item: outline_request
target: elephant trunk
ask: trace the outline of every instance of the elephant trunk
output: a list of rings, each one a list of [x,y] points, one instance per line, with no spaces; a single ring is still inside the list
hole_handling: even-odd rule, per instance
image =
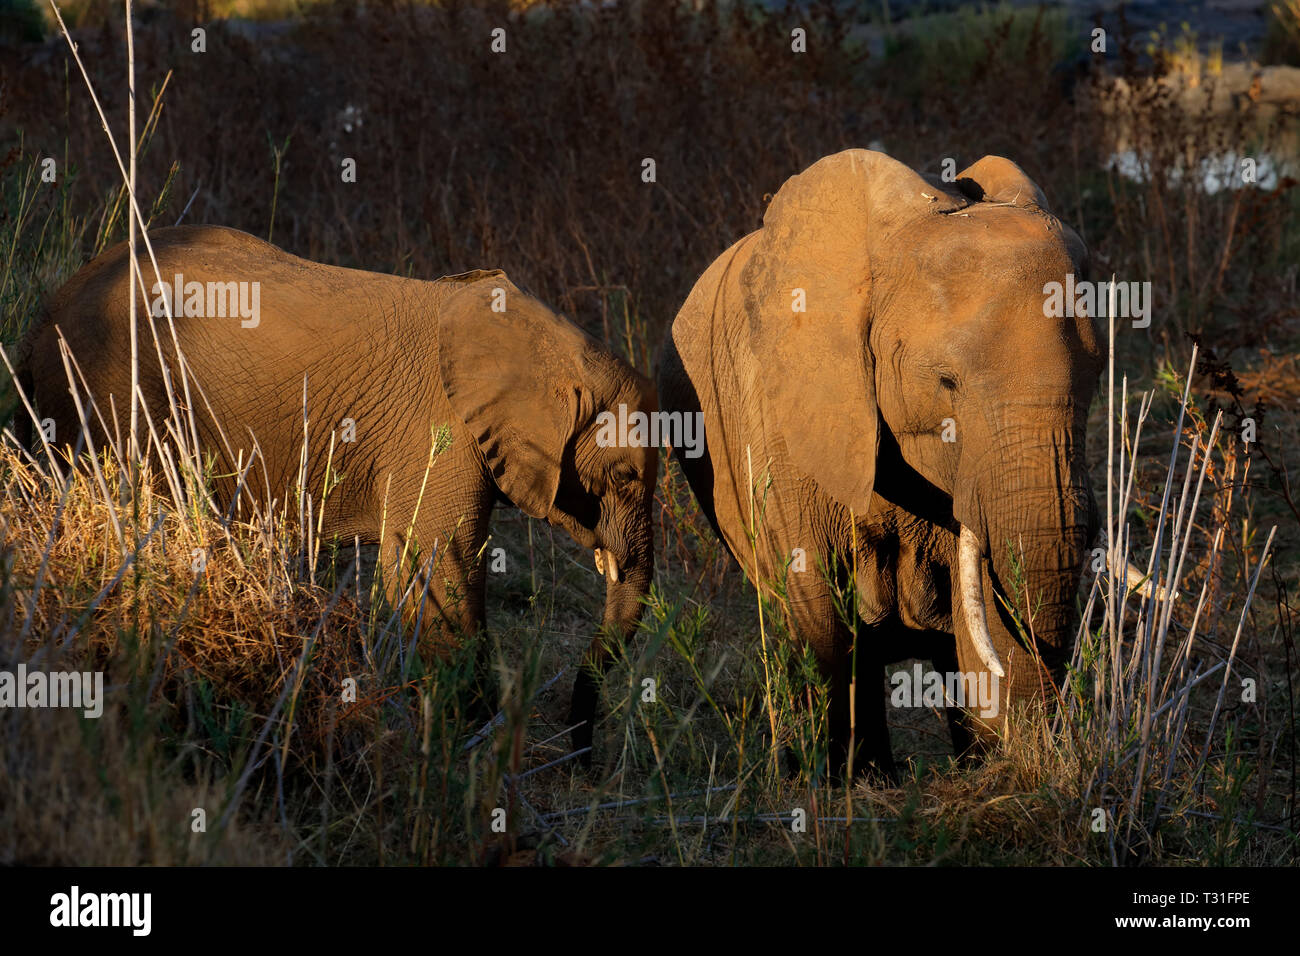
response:
[[[635,630],[644,607],[642,600],[649,590],[652,574],[651,561],[639,561],[630,567],[619,567],[612,555],[606,558],[606,599],[601,631],[624,640],[630,637]]]
[[[622,561],[614,549],[596,549],[596,563],[606,582],[606,602],[601,628],[586,651],[575,679],[568,722],[572,730],[572,740],[575,751],[588,750],[582,762],[589,764],[601,680],[612,661],[610,642],[624,643],[634,634],[644,608],[643,598],[648,593],[653,575],[653,556],[652,533],[647,520],[644,536],[638,534],[634,544],[624,552]]]
[[[1087,485],[1081,484],[1063,486],[1055,484],[1047,488],[1027,489],[1015,494],[1023,501],[1032,502],[1031,519],[1015,521],[1002,514],[994,514],[988,530],[990,577],[1003,600],[1014,609],[1020,627],[1000,601],[999,614],[1007,631],[1013,635],[1022,629],[1032,640],[1053,681],[1061,681],[1074,633],[1075,600],[1080,572],[1086,559],[1090,537],[1090,519],[1086,509]]]
[[[1052,680],[1059,683],[1064,674],[1074,632],[1075,600],[1079,579],[1096,527],[1095,509],[1081,452],[1082,440],[1075,441],[1074,428],[1061,428],[1051,436],[1052,456],[1048,464],[1022,453],[1027,442],[1006,442],[1017,453],[977,484],[978,507],[963,510],[958,550],[960,604],[971,642],[987,670],[1001,677],[1011,674],[1016,696],[1040,692],[1039,665],[1031,658],[1038,656]],[[1021,642],[1019,629],[1033,638],[1035,654],[1016,653],[1014,662],[1006,659]],[[993,594],[982,593],[991,584]]]

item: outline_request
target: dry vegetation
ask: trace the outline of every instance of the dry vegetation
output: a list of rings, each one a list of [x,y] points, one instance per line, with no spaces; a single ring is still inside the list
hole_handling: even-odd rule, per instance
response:
[[[111,697],[99,721],[68,711],[0,711],[0,863],[987,863],[991,864],[1282,863],[1295,862],[1295,615],[1300,518],[1291,478],[1300,462],[1297,190],[1284,174],[1271,187],[1209,192],[1189,170],[1220,154],[1297,156],[1295,115],[1195,110],[1142,80],[1145,66],[1130,50],[1108,62],[1134,93],[1112,97],[1070,64],[1087,34],[1054,15],[1000,10],[892,34],[874,57],[855,21],[827,10],[757,14],[746,4],[519,4],[311,4],[311,15],[274,28],[207,22],[207,53],[190,53],[190,27],[211,8],[148,9],[134,39],[142,124],[141,201],[149,219],[235,225],[317,261],[425,277],[498,266],[644,368],[691,284],[721,250],[760,222],[765,195],[822,154],[875,142],[926,173],[1000,153],[1020,162],[1090,245],[1095,273],[1154,283],[1152,328],[1115,332],[1116,488],[1135,464],[1131,505],[1116,505],[1142,564],[1160,533],[1163,558],[1178,554],[1180,600],[1105,617],[1105,584],[1087,573],[1079,594],[1088,625],[1058,715],[1017,714],[1005,745],[975,770],[954,767],[941,714],[893,711],[895,752],[913,758],[901,787],[817,788],[772,772],[775,747],[818,748],[824,726],[774,668],[764,682],[754,593],[720,548],[671,462],[657,494],[658,571],[644,629],[608,679],[593,773],[569,761],[563,718],[573,671],[603,594],[588,555],[546,525],[499,511],[493,531],[511,557],[507,574],[489,576],[489,610],[504,717],[485,739],[472,738],[467,653],[424,673],[349,543],[313,541],[293,506],[228,521],[196,494],[185,508],[148,493],[123,506],[122,457],[111,450],[97,475],[38,467],[8,440],[0,456],[0,664],[104,669]],[[1,48],[0,337],[10,354],[44,297],[126,228],[121,182],[88,95],[61,42]],[[125,129],[121,18],[86,3],[78,45],[115,130]],[[1105,498],[1108,424],[1104,381],[1089,435],[1096,489]],[[1135,184],[1106,165],[1121,147],[1144,157],[1151,175]],[[509,24],[508,54],[489,54],[489,29]],[[1144,391],[1153,397],[1136,452],[1130,444]],[[791,26],[807,28],[809,55],[789,54]],[[636,706],[645,675],[658,680],[658,704]],[[357,183],[340,182],[341,158],[357,158]],[[1257,421],[1258,444],[1239,442],[1244,417]],[[57,183],[40,182],[42,158],[57,159]],[[642,158],[657,160],[657,183],[640,181]],[[807,811],[807,833],[790,832],[793,809]],[[768,734],[768,695],[778,710],[778,741]],[[509,810],[508,833],[491,829],[496,807]],[[1241,677],[1256,679],[1256,700],[1242,701]],[[193,809],[206,809],[206,833],[192,832]],[[194,548],[210,554],[202,575],[191,568]],[[355,703],[339,694],[346,677],[359,683]],[[1185,397],[1194,336],[1201,351]]]

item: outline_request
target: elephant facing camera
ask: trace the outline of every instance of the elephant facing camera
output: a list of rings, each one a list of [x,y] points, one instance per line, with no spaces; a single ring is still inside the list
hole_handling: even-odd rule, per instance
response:
[[[1096,320],[1084,310],[1045,310],[1045,288],[1085,273],[1087,252],[1077,234],[1054,215],[1043,192],[1013,161],[989,155],[960,173],[954,186],[926,178],[881,152],[855,148],[823,158],[782,185],[765,212],[762,227],[737,241],[700,278],[672,325],[662,351],[657,383],[664,411],[703,415],[704,454],[681,465],[702,509],[744,571],[783,611],[792,645],[809,648],[828,687],[830,768],[894,774],[884,667],[906,658],[931,661],[932,686],[908,678],[908,698],[944,707],[956,754],[968,759],[993,741],[1013,707],[1052,706],[1073,643],[1077,586],[1098,527],[1085,454],[1086,418],[1102,366],[1102,342]],[[837,593],[851,591],[856,622],[837,613]],[[806,554],[805,571],[790,573],[785,564],[797,549]]]

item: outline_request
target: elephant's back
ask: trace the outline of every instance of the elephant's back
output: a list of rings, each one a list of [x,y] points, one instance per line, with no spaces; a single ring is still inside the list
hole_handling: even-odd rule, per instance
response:
[[[152,314],[164,351],[170,351],[170,329],[165,315],[170,311],[179,343],[196,370],[210,365],[217,374],[238,367],[307,365],[342,348],[357,353],[394,338],[404,305],[427,305],[417,300],[438,298],[437,284],[309,262],[239,230],[215,226],[182,226],[150,233],[154,259],[141,241],[136,250],[148,295],[137,301],[140,341],[153,349],[148,317]],[[78,360],[92,363],[99,376],[116,380],[130,353],[130,269],[127,243],[119,243],[82,268],[52,298],[29,351],[50,358],[57,355],[56,324]]]
[[[258,287],[258,305],[275,319],[275,326],[309,326],[317,321],[336,324],[345,316],[355,318],[386,298],[408,298],[426,286],[432,292],[436,284],[376,273],[321,264],[297,257],[264,240],[227,226],[174,226],[149,233],[154,260],[142,240],[137,243],[137,256],[149,295],[148,306],[161,317],[165,310],[158,297],[166,294],[179,330],[229,316],[205,314],[193,307],[186,288],[193,284],[204,287],[203,307],[209,302],[208,286],[240,283]],[[129,245],[124,241],[101,254],[76,273],[52,298],[47,312],[54,318],[78,324],[94,323],[109,331],[129,320]],[[244,328],[260,327],[249,322]]]
[[[168,407],[155,353],[159,348],[170,364],[176,360],[165,305],[172,313],[177,340],[206,398],[195,411],[204,411],[208,401],[229,432],[242,438],[250,425],[264,430],[301,417],[305,377],[311,403],[370,412],[383,394],[428,389],[421,372],[425,355],[436,355],[436,321],[424,320],[443,291],[439,284],[311,263],[240,231],[207,225],[163,229],[149,234],[158,271],[141,241],[136,251],[148,293],[137,305],[141,389],[155,416]],[[58,337],[66,340],[100,408],[129,408],[131,362],[129,249],[123,242],[89,262],[52,297],[40,325],[29,336],[23,351],[43,415],[47,409],[63,434],[75,434],[77,415],[68,394]]]

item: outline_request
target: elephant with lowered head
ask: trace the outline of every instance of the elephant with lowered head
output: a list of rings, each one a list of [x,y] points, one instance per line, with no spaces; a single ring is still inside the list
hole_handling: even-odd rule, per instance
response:
[[[824,158],[784,184],[767,208],[761,228],[732,245],[701,277],[673,323],[661,357],[658,385],[663,410],[704,413],[705,455],[680,464],[715,529],[752,579],[781,598],[794,639],[810,646],[830,687],[831,771],[852,757],[854,767],[893,771],[881,667],[906,657],[931,658],[946,687],[987,688],[993,698],[947,709],[958,753],[995,733],[1013,701],[1050,701],[1071,653],[1077,584],[1099,521],[1085,463],[1085,419],[1102,363],[1098,331],[1089,316],[1049,317],[1044,287],[1084,273],[1086,250],[1076,234],[1051,214],[1043,193],[1016,164],[986,156],[948,184],[930,180],[880,152],[853,149]],[[854,585],[857,622],[836,615],[836,591]],[[750,545],[751,514],[759,514],[756,549]]]
[[[597,416],[623,405],[649,413],[656,403],[652,383],[580,330],[513,285],[501,271],[478,271],[430,282],[314,264],[234,229],[202,226],[163,229],[150,234],[162,283],[142,245],[138,257],[151,294],[140,309],[140,393],[150,421],[161,429],[169,408],[163,365],[177,393],[182,382],[165,306],[170,305],[181,354],[196,384],[192,405],[200,447],[215,458],[217,501],[230,502],[239,468],[260,455],[246,476],[256,500],[285,499],[298,481],[304,442],[304,386],[306,390],[305,490],[319,496],[329,473],[342,481],[314,509],[323,535],[378,544],[390,600],[395,607],[414,576],[408,614],[421,622],[420,648],[427,656],[484,627],[485,553],[491,507],[500,500],[560,527],[594,554],[607,582],[603,629],[634,631],[653,572],[650,508],[657,469],[657,449],[598,442]],[[128,247],[121,243],[83,268],[60,290],[23,346],[21,378],[31,384],[39,419],[53,419],[58,443],[74,446],[82,421],[68,387],[58,338],[65,339],[106,422],[126,422],[131,380]],[[595,676],[608,660],[598,635],[575,684],[572,715],[577,746],[589,745],[597,696]],[[446,425],[452,440],[430,465],[432,436]],[[93,426],[94,447],[103,449],[105,434]]]

